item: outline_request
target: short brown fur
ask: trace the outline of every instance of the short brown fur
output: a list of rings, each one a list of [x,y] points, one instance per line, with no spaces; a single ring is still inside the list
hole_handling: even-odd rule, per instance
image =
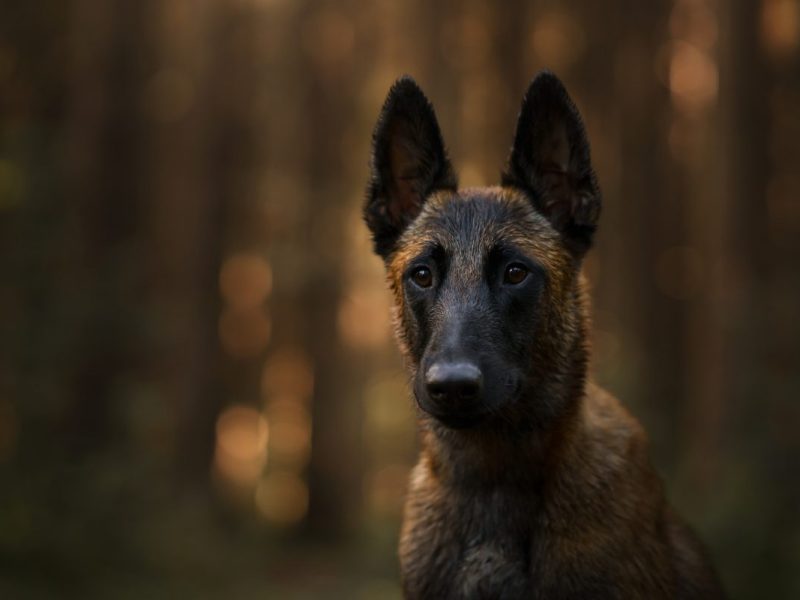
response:
[[[453,298],[467,297],[485,276],[486,258],[498,242],[516,247],[525,259],[541,266],[545,276],[536,318],[529,331],[531,346],[523,395],[490,411],[487,424],[451,429],[426,411],[417,397],[422,449],[409,486],[400,543],[400,559],[404,593],[407,598],[531,598],[538,599],[605,598],[659,599],[723,597],[722,589],[699,541],[667,504],[661,482],[648,460],[646,435],[639,424],[616,399],[587,379],[589,315],[588,295],[580,267],[585,248],[575,242],[517,185],[456,191],[450,185],[421,193],[418,209],[383,255],[395,303],[395,329],[413,381],[420,379],[423,357],[407,290],[409,270],[429,246],[444,248],[452,257],[453,266],[447,276]],[[569,211],[559,216],[569,228]],[[443,308],[429,314],[441,321]],[[592,208],[594,219],[599,213],[599,203]],[[491,218],[473,216],[491,211]]]
[[[412,475],[399,548],[406,597],[412,598],[492,598],[496,597],[567,598],[718,598],[718,585],[700,546],[665,501],[661,483],[648,461],[646,433],[615,398],[591,383],[568,382],[577,388],[574,408],[542,436],[522,439],[492,432],[458,432],[458,442],[421,413],[422,452]],[[589,307],[584,277],[569,278],[570,259],[556,246],[530,240],[521,230],[510,233],[554,275],[548,303],[558,332],[566,323],[582,354],[588,352]],[[426,229],[426,213],[435,212],[442,195],[428,204],[417,222],[404,236],[390,262],[389,275],[399,316],[404,312],[401,276],[431,231]],[[569,373],[582,382],[585,356],[565,355],[546,351],[540,367],[549,373]],[[513,538],[530,540],[528,568],[515,564],[504,573],[509,553],[503,550],[503,530]],[[502,201],[525,202],[512,190],[490,190]],[[470,523],[491,521],[498,530],[487,533],[482,525],[471,528]],[[398,340],[405,339],[402,317],[395,319]],[[532,223],[539,217],[530,209]]]

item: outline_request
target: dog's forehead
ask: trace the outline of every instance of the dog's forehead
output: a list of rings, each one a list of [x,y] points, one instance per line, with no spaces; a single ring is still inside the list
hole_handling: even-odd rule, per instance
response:
[[[530,201],[523,193],[512,188],[469,188],[453,192],[440,192],[429,198],[421,213],[400,239],[398,258],[405,263],[432,246],[442,247],[449,255],[468,257],[474,263],[498,244],[510,245],[535,258],[544,261],[560,249],[559,235],[544,217],[535,210]]]

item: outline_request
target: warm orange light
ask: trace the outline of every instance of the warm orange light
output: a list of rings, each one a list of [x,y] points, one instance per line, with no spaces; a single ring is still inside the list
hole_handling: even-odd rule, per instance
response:
[[[361,348],[374,348],[382,346],[389,341],[391,332],[390,319],[390,308],[388,304],[388,292],[382,288],[356,289],[344,298],[339,308],[338,321],[340,333],[350,346]]]
[[[716,100],[718,88],[718,74],[717,65],[708,53],[687,42],[677,41],[671,46],[669,64],[669,86],[675,103],[678,107],[686,112],[694,112],[704,109]]]
[[[800,45],[800,4],[795,0],[765,0],[762,5],[761,26],[761,34],[763,42],[766,48],[774,57],[779,58],[789,55],[796,51]]]
[[[480,164],[467,161],[461,165],[459,176],[465,187],[481,186],[486,185],[487,181],[486,175],[482,170]]]
[[[269,263],[262,257],[256,254],[248,254],[244,253],[232,256],[225,261],[221,269],[219,282],[221,293],[227,305],[238,310],[253,309],[261,305],[271,292],[272,284],[272,272]]]
[[[253,484],[261,474],[266,463],[269,432],[267,421],[260,413],[251,407],[236,405],[225,410],[217,419],[216,430],[217,437],[214,464],[217,472],[230,482],[242,485]]]

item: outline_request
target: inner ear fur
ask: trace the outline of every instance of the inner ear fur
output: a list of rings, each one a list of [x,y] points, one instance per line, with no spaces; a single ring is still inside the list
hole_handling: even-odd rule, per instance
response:
[[[399,236],[420,212],[428,196],[436,190],[457,188],[457,179],[449,161],[433,107],[413,78],[404,76],[393,85],[388,94],[374,130],[370,181],[368,186],[364,217],[372,233],[375,251],[385,258],[391,253]]]
[[[581,116],[560,80],[550,72],[543,72],[532,81],[524,97],[506,170],[503,175],[503,184],[520,188],[527,192],[537,210],[544,215],[561,234],[566,245],[577,254],[582,254],[590,247],[599,216],[602,202],[601,194],[591,162],[590,148]]]

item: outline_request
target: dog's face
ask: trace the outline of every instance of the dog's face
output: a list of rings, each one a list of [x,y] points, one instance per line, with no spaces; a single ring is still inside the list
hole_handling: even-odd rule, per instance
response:
[[[581,258],[590,245],[600,205],[600,195],[589,161],[589,151],[580,117],[559,81],[548,73],[535,79],[525,98],[503,187],[458,190],[431,105],[413,81],[403,78],[391,89],[375,132],[372,177],[365,214],[378,254],[383,257],[395,296],[397,333],[412,368],[414,393],[420,409],[446,427],[456,429],[515,423],[537,424],[555,415],[561,407],[553,402],[553,385],[566,383],[570,366],[566,358],[577,344],[583,344],[582,300],[577,283]]]

